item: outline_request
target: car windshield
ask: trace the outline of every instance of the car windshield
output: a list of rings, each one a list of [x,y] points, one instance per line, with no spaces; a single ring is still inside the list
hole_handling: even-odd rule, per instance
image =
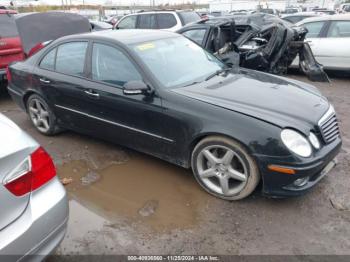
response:
[[[209,76],[216,72],[225,68],[225,64],[196,44],[184,37],[173,37],[175,38],[170,38],[137,44],[133,45],[133,49],[148,67],[161,83],[165,87],[170,88],[189,85],[193,83],[204,81]]]
[[[5,38],[10,37],[14,37],[18,36],[18,33],[16,25],[15,20],[12,14],[0,14],[0,37],[4,37]]]

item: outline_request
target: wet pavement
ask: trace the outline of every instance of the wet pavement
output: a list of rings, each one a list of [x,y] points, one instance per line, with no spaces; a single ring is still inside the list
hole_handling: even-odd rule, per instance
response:
[[[34,130],[25,114],[11,100],[8,95],[0,94],[0,112],[8,116],[37,140],[53,156],[59,176],[69,182],[66,186],[70,200],[70,217],[67,235],[56,253],[60,254],[242,254],[350,254],[350,121],[349,117],[350,105],[350,78],[340,78],[335,76],[331,84],[315,83],[334,105],[340,121],[344,145],[339,157],[339,164],[308,194],[302,197],[287,199],[269,199],[260,195],[258,190],[249,198],[236,202],[230,202],[217,199],[205,193],[197,184],[190,171],[149,156],[96,139],[71,132],[66,132],[54,137],[45,137]],[[308,82],[303,76],[293,75],[291,77]]]

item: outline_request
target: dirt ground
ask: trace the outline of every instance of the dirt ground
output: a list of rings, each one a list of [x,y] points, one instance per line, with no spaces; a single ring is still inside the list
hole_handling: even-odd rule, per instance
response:
[[[54,137],[45,137],[34,130],[27,117],[11,100],[7,94],[0,95],[0,112],[9,117],[42,144],[53,157],[60,177],[72,180],[66,187],[70,198],[70,215],[68,231],[64,240],[57,251],[58,254],[186,254],[249,255],[262,254],[286,255],[301,254],[350,254],[350,117],[350,77],[332,76],[332,84],[314,83],[334,105],[340,119],[343,141],[343,149],[338,157],[339,163],[310,193],[302,197],[287,199],[271,199],[261,196],[259,190],[246,200],[235,202],[222,201],[206,194],[197,184],[189,171],[125,148],[71,132],[66,132]],[[307,82],[306,78],[299,75],[289,76]]]

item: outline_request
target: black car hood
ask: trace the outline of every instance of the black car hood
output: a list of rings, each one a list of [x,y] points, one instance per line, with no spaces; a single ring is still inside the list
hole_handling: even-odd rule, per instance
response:
[[[224,76],[218,76],[208,81],[193,85],[174,89],[172,91],[182,95],[214,105],[254,117],[278,126],[282,128],[287,127],[294,127],[307,134],[311,128],[317,125],[318,121],[328,109],[329,104],[326,98],[314,87],[302,82],[251,70],[241,69]]]

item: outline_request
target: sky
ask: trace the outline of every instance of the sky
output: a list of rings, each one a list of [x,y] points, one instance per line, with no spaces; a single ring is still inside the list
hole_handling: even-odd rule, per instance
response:
[[[70,3],[70,1],[74,4],[83,4],[84,1],[85,3],[86,4],[105,4],[126,5],[134,4],[139,5],[149,5],[152,0],[64,0]],[[40,0],[36,1],[30,0],[15,0],[13,1],[19,5],[20,5],[24,3],[29,3],[38,4],[40,3],[45,4],[58,5],[62,4],[62,0]],[[170,3],[168,4],[185,3],[188,1],[194,1],[197,3],[208,3],[209,0],[155,0],[155,5]],[[0,0],[0,5],[8,5],[10,1],[6,0]]]

